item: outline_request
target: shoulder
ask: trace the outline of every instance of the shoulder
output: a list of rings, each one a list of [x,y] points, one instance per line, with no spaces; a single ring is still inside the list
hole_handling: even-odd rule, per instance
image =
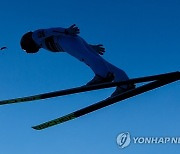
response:
[[[37,30],[33,32],[33,36],[35,36],[35,37],[40,39],[41,38],[45,37],[45,30],[44,29],[40,29],[38,30]]]

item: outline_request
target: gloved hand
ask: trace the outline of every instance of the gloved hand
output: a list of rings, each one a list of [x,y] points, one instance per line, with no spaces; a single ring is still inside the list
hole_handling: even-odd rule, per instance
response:
[[[103,55],[105,51],[105,49],[102,44],[97,44],[99,45],[90,45],[98,54]]]
[[[80,33],[80,31],[78,27],[74,24],[72,25],[64,31],[66,32],[64,33],[71,35],[76,35]]]

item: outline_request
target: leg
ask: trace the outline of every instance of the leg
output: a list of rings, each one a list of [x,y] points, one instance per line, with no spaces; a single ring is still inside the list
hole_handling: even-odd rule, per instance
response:
[[[111,73],[113,73],[114,77],[114,81],[116,82],[120,81],[124,81],[129,79],[126,73],[121,69],[117,67],[106,61],[107,64]]]
[[[99,75],[105,78],[110,73],[112,73],[114,76],[114,81],[122,81],[127,80],[129,79],[126,73],[122,70],[113,65],[105,60],[98,54],[97,53],[94,49],[90,46],[81,38],[80,39],[82,42],[84,47],[84,51],[85,49],[86,51],[85,53],[87,58],[83,58],[85,59],[84,62],[93,70],[95,74]]]
[[[109,69],[106,63],[102,57],[98,55],[94,49],[87,44],[82,38],[78,36],[74,37],[70,36],[64,36],[63,39],[60,39],[59,42],[64,50],[65,51],[69,54],[88,65],[93,71],[96,74],[104,78],[106,77],[109,72]]]
[[[90,46],[80,37],[78,36],[74,37],[70,36],[65,36],[64,38],[60,40],[60,43],[63,49],[68,53],[81,61],[82,61],[90,67],[96,75],[94,79],[92,80],[94,80],[92,83],[90,80],[90,84],[93,83],[100,83],[100,81],[107,82],[109,82],[113,80],[112,76],[109,76],[109,74],[113,74],[114,78],[114,81],[122,81],[127,80],[129,79],[125,72],[122,70],[111,64],[105,60]],[[98,82],[94,82],[95,81],[97,81]]]

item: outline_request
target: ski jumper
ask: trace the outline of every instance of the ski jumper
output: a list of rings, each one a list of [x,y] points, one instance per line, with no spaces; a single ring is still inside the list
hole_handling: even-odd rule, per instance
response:
[[[112,73],[114,76],[114,81],[122,81],[127,80],[129,79],[125,72],[103,59],[86,41],[79,36],[77,35],[70,35],[66,34],[65,29],[66,28],[62,28],[58,27],[59,28],[41,29],[34,31],[32,37],[36,44],[42,48],[46,49],[53,52],[65,52],[69,54],[82,62],[83,62],[91,68],[95,74],[100,76],[104,78],[106,78],[109,73]]]

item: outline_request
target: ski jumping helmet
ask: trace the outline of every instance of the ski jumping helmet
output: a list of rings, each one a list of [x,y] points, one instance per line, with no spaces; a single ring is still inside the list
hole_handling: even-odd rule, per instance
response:
[[[32,37],[33,32],[28,32],[26,33],[22,36],[20,43],[21,47],[21,48],[27,52],[28,53],[34,53],[38,52],[40,48],[35,42]]]

